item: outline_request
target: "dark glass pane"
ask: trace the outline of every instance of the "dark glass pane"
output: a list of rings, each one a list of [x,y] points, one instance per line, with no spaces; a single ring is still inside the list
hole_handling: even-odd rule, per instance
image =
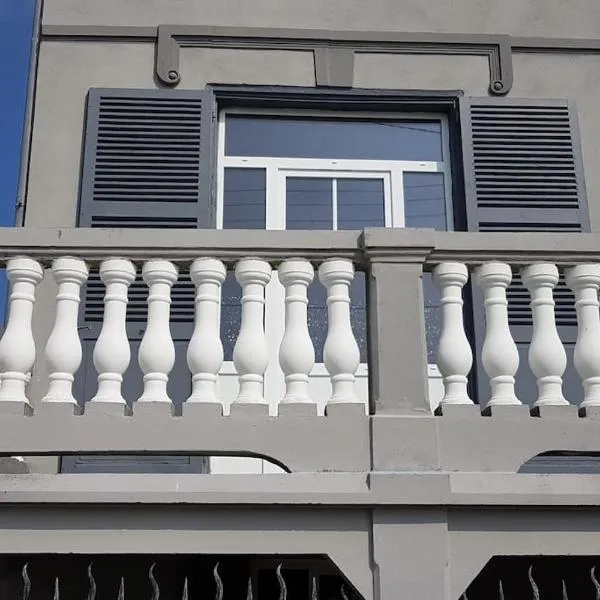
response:
[[[350,315],[353,332],[359,347],[361,363],[367,363],[367,313],[366,290],[366,280],[364,272],[356,272],[354,280],[351,285],[350,290]]]
[[[338,229],[361,229],[367,227],[385,227],[384,187],[382,179],[349,179],[339,178],[337,182],[337,197]]]
[[[332,178],[291,177],[286,178],[286,229],[295,230],[301,229],[314,230],[332,230],[333,223]]]
[[[431,273],[423,273],[423,280],[424,311],[427,354],[429,364],[436,364],[436,354],[439,343],[441,332],[441,300],[439,290],[433,281]]]
[[[447,229],[448,225],[444,184],[444,175],[440,173],[404,173],[405,222],[407,227],[431,228],[442,231]],[[426,337],[428,360],[429,364],[435,364],[437,348],[441,330],[441,308],[439,291],[432,280],[431,274],[427,273],[423,275],[423,285]]]
[[[323,362],[323,349],[327,334],[328,322],[326,298],[326,290],[322,284],[315,279],[309,287],[308,292],[309,303],[308,308],[308,323],[309,333],[315,349],[315,360],[318,364]],[[350,288],[351,301],[350,308],[351,325],[359,347],[361,363],[367,362],[367,335],[366,284],[364,272],[357,272]]]
[[[448,229],[444,183],[444,173],[405,172],[404,177],[404,191],[405,221],[406,227],[429,228],[442,231]]]
[[[224,361],[233,361],[233,351],[239,332],[241,324],[241,287],[237,282],[233,271],[228,271],[227,276],[222,286],[221,317],[220,328],[220,332],[224,353]]]
[[[441,123],[437,121],[382,120],[374,121],[353,119],[264,117],[236,115],[226,117],[225,154],[229,156],[348,159],[442,161],[442,146]]]
[[[264,229],[266,212],[266,175],[263,169],[226,168],[224,180],[223,229]],[[233,272],[229,272],[222,288],[221,337],[224,349],[224,357],[225,361],[231,361],[233,356],[233,349],[238,336],[241,322],[241,289],[236,280]]]
[[[328,321],[326,299],[326,288],[318,281],[318,277],[315,278],[308,288],[308,302],[309,300],[307,315],[309,333],[315,349],[315,360],[318,364],[323,362],[323,349],[327,333]]]
[[[224,179],[223,212],[223,229],[264,229],[266,213],[266,174],[264,169],[225,168]]]

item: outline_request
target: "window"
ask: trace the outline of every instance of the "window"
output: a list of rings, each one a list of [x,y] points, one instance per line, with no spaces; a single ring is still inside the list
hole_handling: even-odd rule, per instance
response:
[[[217,227],[228,228],[303,229],[355,229],[371,226],[452,228],[451,185],[447,126],[444,116],[406,118],[323,113],[285,114],[238,113],[224,110],[219,120]]]
[[[221,113],[219,121],[217,227],[228,229],[304,229],[335,230],[371,227],[420,227],[452,230],[451,184],[447,122],[444,116],[368,114],[320,112],[287,112],[271,113],[229,110]],[[309,329],[315,348],[317,362],[321,362],[326,332],[325,289],[315,280],[309,289]],[[223,329],[226,359],[230,360],[239,325],[239,288],[231,275],[224,286]],[[364,275],[358,272],[351,290],[351,311],[353,328],[359,344],[362,363],[366,363],[366,289]],[[431,281],[425,281],[427,328],[430,349],[434,347],[439,328],[438,302]],[[282,310],[267,299],[267,330],[274,319],[273,311]]]

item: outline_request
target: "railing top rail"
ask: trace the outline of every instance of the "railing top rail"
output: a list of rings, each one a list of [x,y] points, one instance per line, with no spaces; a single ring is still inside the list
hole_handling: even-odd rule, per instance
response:
[[[212,256],[225,260],[234,260],[250,256],[276,260],[300,256],[305,258],[324,259],[335,257],[351,258],[359,260],[361,231],[287,231],[192,229],[103,229],[81,228],[0,228],[0,259],[5,260],[12,257],[23,255],[43,261],[52,259],[59,256],[72,255],[91,261],[117,256],[141,260],[158,257],[176,262],[185,262],[201,256]]]
[[[426,229],[369,228],[362,231],[303,231],[184,229],[148,229],[32,228],[0,228],[0,260],[25,255],[45,262],[57,257],[71,255],[93,262],[120,255],[138,261],[157,257],[183,263],[201,256],[213,256],[226,261],[234,261],[243,257],[254,256],[275,261],[301,256],[308,259],[321,260],[334,257],[351,259],[360,264],[373,260],[396,262],[424,263],[426,270],[441,262],[456,261],[474,265],[489,261],[500,261],[518,265],[541,261],[551,262],[561,265],[600,261],[600,233],[496,233],[442,232]]]
[[[364,230],[362,239],[365,256],[389,261],[412,262],[421,260],[428,268],[445,261],[456,261],[475,265],[490,261],[500,261],[512,264],[529,264],[533,262],[547,261],[561,265],[572,265],[578,263],[600,261],[600,234],[592,233],[562,233],[504,232],[500,233],[452,232],[442,232],[425,229],[393,229],[374,228]]]

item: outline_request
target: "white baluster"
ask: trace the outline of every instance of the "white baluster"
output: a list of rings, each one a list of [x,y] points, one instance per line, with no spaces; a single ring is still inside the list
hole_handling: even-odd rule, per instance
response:
[[[88,269],[84,261],[76,258],[65,257],[54,260],[52,268],[52,273],[58,287],[55,319],[53,329],[48,339],[45,350],[46,359],[50,373],[48,392],[41,402],[54,403],[64,403],[76,406],[77,402],[72,393],[72,386],[74,379],[74,375],[80,366],[82,358],[82,348],[78,330],[78,315],[81,286],[88,278]]]
[[[95,345],[93,356],[94,365],[98,374],[98,392],[90,402],[91,406],[107,403],[125,408],[126,404],[121,391],[123,376],[130,362],[130,347],[126,329],[126,311],[128,299],[128,289],[135,278],[135,267],[129,260],[121,259],[110,259],[102,262],[100,269],[100,278],[105,284],[104,309],[102,328]]]
[[[574,364],[578,373],[582,380],[584,391],[584,399],[580,406],[583,408],[600,406],[600,317],[598,295],[600,284],[600,264],[581,264],[568,270],[566,276],[567,285],[574,291],[578,328],[578,333],[574,353]]]
[[[434,268],[433,275],[434,280],[441,292],[442,316],[442,326],[439,344],[437,351],[437,365],[443,377],[444,385],[444,396],[441,405],[456,404],[474,404],[467,392],[468,375],[472,366],[472,350],[464,329],[462,289],[468,280],[468,268],[462,263],[443,263]]]
[[[19,411],[30,412],[30,406],[25,394],[25,387],[34,364],[36,352],[32,329],[32,316],[35,297],[35,288],[43,276],[43,269],[37,261],[24,257],[9,260],[6,269],[10,287],[8,322],[0,343],[0,366],[2,373],[2,380],[0,388],[0,403],[7,403],[4,408],[14,408]]]
[[[482,353],[482,361],[485,372],[490,377],[491,396],[487,406],[508,405],[521,405],[520,401],[515,394],[515,375],[518,369],[519,361],[518,351],[510,331],[508,321],[506,289],[512,280],[512,274],[510,266],[504,263],[491,262],[483,265],[476,270],[476,282],[483,291],[485,302],[486,330]]]
[[[314,364],[315,356],[313,344],[308,331],[307,314],[308,299],[307,294],[307,289],[314,277],[314,270],[310,262],[302,259],[294,259],[283,262],[278,269],[279,280],[285,289],[285,331],[279,351],[279,362],[285,377],[286,389],[282,402],[287,403],[313,403],[308,393],[309,376]]]
[[[209,258],[201,258],[194,261],[190,269],[191,278],[196,287],[195,306],[195,328],[187,350],[187,362],[192,375],[192,392],[187,402],[199,402],[220,403],[216,393],[217,377],[223,361],[223,348],[219,332],[220,315],[221,287],[226,275],[226,269],[220,260]]]
[[[143,380],[144,384],[143,393],[138,402],[155,402],[173,405],[167,393],[167,386],[169,375],[175,363],[175,349],[170,330],[170,320],[171,288],[177,280],[178,270],[176,266],[170,262],[162,260],[150,260],[144,263],[142,271],[143,278],[148,287],[148,308],[146,328],[139,348],[138,361],[144,375]]]
[[[331,378],[332,386],[332,396],[327,404],[346,403],[359,403],[355,390],[355,374],[360,362],[360,352],[352,330],[350,318],[350,300],[349,289],[354,277],[354,268],[351,260],[341,259],[330,259],[321,264],[318,271],[320,280],[327,289],[328,323],[328,330],[324,347],[324,364]]]
[[[266,404],[263,391],[264,374],[268,365],[268,349],[264,326],[265,288],[271,277],[271,266],[263,260],[249,258],[240,260],[236,265],[235,276],[242,289],[242,310],[240,331],[234,348],[233,359],[239,378],[239,394],[234,402],[238,403]]]
[[[562,376],[566,368],[567,361],[566,353],[557,331],[554,308],[553,291],[559,279],[559,273],[557,267],[550,263],[538,263],[522,269],[521,276],[523,283],[530,293],[533,325],[533,333],[528,355],[530,368],[537,379],[538,397],[534,406],[551,405],[562,405],[569,404],[562,394]]]

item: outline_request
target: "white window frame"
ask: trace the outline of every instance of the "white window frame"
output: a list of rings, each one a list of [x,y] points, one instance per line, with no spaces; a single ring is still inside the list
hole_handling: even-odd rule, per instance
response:
[[[266,177],[266,204],[265,229],[285,230],[285,184],[282,188],[282,173],[295,174],[301,172],[308,177],[348,177],[369,178],[378,177],[389,178],[390,206],[386,206],[386,227],[405,227],[403,177],[406,172],[430,172],[443,173],[447,224],[447,230],[453,230],[452,185],[449,136],[449,126],[446,116],[441,114],[409,113],[362,113],[338,111],[242,109],[228,108],[219,112],[218,123],[216,205],[216,228],[223,229],[224,181],[225,169],[230,167],[264,169]],[[254,115],[267,118],[271,116],[291,116],[309,119],[314,117],[350,118],[372,121],[392,120],[437,121],[441,122],[442,146],[442,161],[391,161],[377,160],[265,157],[238,157],[225,155],[225,132],[227,115]]]
[[[383,181],[384,207],[384,220],[385,226],[391,226],[394,209],[392,204],[391,183],[390,173],[385,171],[365,171],[355,170],[351,171],[327,170],[308,170],[300,168],[293,169],[277,169],[277,181],[271,193],[273,198],[281,198],[286,191],[287,178],[303,177],[332,179],[332,230],[338,230],[337,209],[337,179],[377,179]],[[284,229],[287,221],[287,202],[281,202],[281,206],[277,205],[271,216],[271,221],[277,220],[277,226],[272,229]],[[269,205],[266,214],[269,215]],[[270,205],[275,204],[271,201]]]

